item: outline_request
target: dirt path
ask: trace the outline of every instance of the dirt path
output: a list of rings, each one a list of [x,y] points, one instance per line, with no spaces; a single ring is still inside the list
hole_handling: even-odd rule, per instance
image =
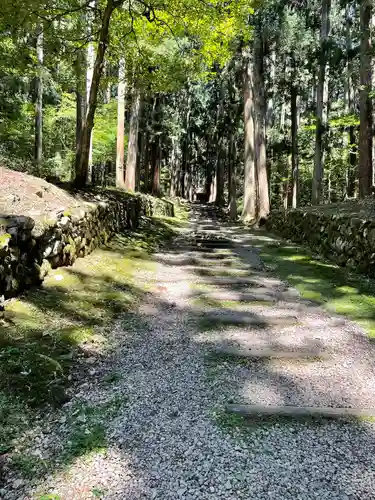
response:
[[[148,284],[150,292],[141,304],[136,321],[120,320],[114,329],[113,338],[117,345],[116,356],[110,360],[112,379],[104,383],[93,375],[62,410],[59,418],[40,439],[45,449],[68,445],[62,429],[67,425],[81,425],[84,439],[91,439],[97,421],[106,424],[106,444],[93,446],[91,452],[70,460],[68,464],[20,497],[18,488],[2,490],[6,499],[27,498],[85,499],[94,498],[130,500],[147,499],[173,500],[264,499],[375,499],[375,424],[370,421],[304,421],[280,420],[244,422],[224,411],[226,403],[290,404],[328,406],[375,406],[374,349],[359,328],[341,318],[330,316],[318,307],[301,299],[296,292],[266,270],[255,251],[256,239],[239,226],[225,224],[198,210],[192,213],[191,231],[176,240],[170,251],[155,255],[157,271],[140,273],[138,279]],[[278,349],[319,348],[329,353],[328,359],[248,361],[215,356],[215,349],[226,346],[259,347]],[[204,237],[212,238],[227,238],[210,244],[211,249],[202,249]],[[239,304],[237,299],[242,295],[245,301]],[[27,485],[18,485],[26,492]]]

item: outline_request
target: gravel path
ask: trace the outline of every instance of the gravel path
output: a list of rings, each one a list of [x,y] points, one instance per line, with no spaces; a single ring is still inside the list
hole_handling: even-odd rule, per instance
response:
[[[289,299],[272,304],[254,301],[237,306],[244,312],[257,316],[293,314],[297,324],[283,327],[216,326],[211,324],[202,329],[200,322],[206,311],[217,311],[225,317],[227,307],[215,307],[215,303],[197,302],[197,293],[239,290],[227,283],[220,287],[219,278],[202,275],[200,262],[198,272],[194,271],[195,258],[204,258],[208,269],[220,266],[220,259],[212,266],[220,250],[204,253],[194,248],[186,235],[178,239],[171,250],[155,257],[159,262],[155,273],[140,275],[138,279],[150,284],[149,300],[141,304],[136,322],[119,322],[112,333],[117,349],[110,366],[119,376],[109,387],[93,380],[81,387],[62,414],[78,401],[100,404],[115,397],[120,402],[116,415],[106,417],[108,448],[71,461],[64,471],[51,474],[43,483],[21,495],[26,489],[2,490],[6,499],[40,498],[41,494],[55,494],[61,499],[101,498],[111,500],[157,499],[161,500],[310,499],[375,499],[375,424],[370,421],[345,422],[337,421],[314,422],[288,421],[254,422],[247,426],[237,425],[238,421],[227,417],[223,409],[228,402],[247,403],[346,406],[375,406],[374,350],[361,330],[353,324],[331,315],[303,300],[285,284],[266,272],[253,248],[255,240],[240,227],[219,223],[195,210],[192,220],[192,230],[229,237],[235,246],[221,250],[236,262],[234,268],[245,268],[258,282],[239,287],[241,292],[250,292],[258,287],[271,294],[278,290],[290,291]],[[282,350],[310,346],[328,350],[330,358],[323,361],[276,360],[245,363],[213,358],[211,348],[225,345],[269,347]],[[64,445],[63,423],[59,421],[40,437],[45,453],[58,443]]]

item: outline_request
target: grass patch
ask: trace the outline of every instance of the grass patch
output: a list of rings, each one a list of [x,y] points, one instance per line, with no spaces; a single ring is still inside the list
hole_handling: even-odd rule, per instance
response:
[[[45,461],[34,455],[31,455],[19,453],[12,457],[10,464],[10,467],[20,473],[24,478],[29,479],[40,476],[48,471],[48,463]]]
[[[11,301],[6,308],[5,325],[0,325],[0,389],[11,392],[15,391],[31,404],[38,404],[46,402],[58,403],[64,400],[64,386],[70,371],[80,353],[80,347],[89,343],[97,345],[98,348],[105,349],[107,340],[99,332],[100,327],[109,323],[116,315],[130,311],[136,302],[141,298],[143,291],[133,281],[133,273],[138,267],[146,268],[153,265],[145,253],[135,252],[131,237],[117,235],[107,246],[96,250],[84,259],[78,259],[73,267],[56,269],[47,277],[41,288],[34,288],[21,299]]]
[[[198,308],[206,308],[225,309],[229,309],[241,311],[245,311],[250,308],[265,306],[273,307],[275,302],[263,300],[253,300],[249,301],[243,300],[219,300],[202,295],[204,296],[199,296],[193,299],[193,304]]]
[[[23,298],[11,301],[7,304],[4,324],[0,324],[0,390],[19,393],[30,404],[38,404],[46,402],[58,403],[64,400],[64,386],[71,368],[82,346],[89,343],[94,344],[101,349],[105,349],[107,340],[101,333],[100,327],[108,324],[118,314],[132,311],[133,306],[138,302],[146,290],[141,288],[134,282],[133,275],[137,269],[152,269],[154,265],[149,253],[175,234],[175,224],[171,220],[158,217],[151,221],[144,221],[139,232],[131,232],[116,236],[106,245],[96,250],[84,259],[78,259],[73,267],[55,269],[46,279],[42,287],[32,289]]]
[[[122,315],[134,323],[137,319],[136,306],[147,291],[147,286],[141,288],[133,277],[138,269],[154,269],[150,253],[173,236],[179,226],[179,222],[169,218],[157,217],[143,220],[138,232],[127,232],[113,237],[108,244],[96,250],[84,259],[78,259],[72,267],[55,269],[45,280],[42,287],[30,289],[27,294],[6,304],[5,319],[0,325],[0,453],[8,452],[15,448],[18,439],[30,425],[35,412],[32,407],[48,404],[59,406],[66,401],[66,387],[70,384],[76,368],[82,366],[81,360],[89,347],[104,354],[111,349],[105,331],[115,318]],[[94,449],[103,445],[103,430],[101,426],[108,416],[81,432],[77,427],[70,454],[76,454],[81,450]],[[28,458],[15,457],[15,465],[26,471]],[[118,375],[112,374],[105,383],[112,383],[118,381]]]
[[[246,424],[245,420],[242,416],[227,412],[223,410],[213,412],[213,418],[216,424],[221,428],[228,430],[238,429]]]
[[[101,498],[105,496],[106,492],[106,491],[100,488],[93,488],[91,491],[92,494],[94,498]]]
[[[205,296],[199,296],[193,299],[193,305],[198,308],[205,308],[224,309],[222,308],[231,309],[237,309],[241,303],[237,301],[219,300]]]
[[[270,241],[263,241],[259,239],[255,244],[261,248],[261,258],[265,263],[270,265],[278,276],[297,288],[303,297],[321,304],[329,311],[340,314],[357,323],[365,329],[371,338],[375,338],[375,280],[370,279],[350,272],[329,262],[318,260],[307,250],[297,245],[277,243]]]
[[[13,441],[18,435],[21,429],[29,428],[31,417],[29,408],[21,401],[15,397],[0,392],[0,455],[10,451],[13,445]]]
[[[85,404],[76,404],[70,411],[67,421],[69,427],[70,433],[67,439],[63,454],[64,461],[96,451],[100,451],[106,448],[107,444],[105,423],[116,417],[121,409],[127,402],[127,398],[123,396],[116,396],[111,400],[103,404],[94,406]]]
[[[93,453],[105,451],[107,447],[106,424],[118,415],[120,411],[127,403],[127,398],[123,396],[117,396],[103,404],[91,405],[84,403],[78,403],[70,408],[59,417],[63,419],[65,425],[64,438],[62,447],[57,447],[54,453],[53,457],[49,457],[48,460],[44,460],[33,454],[28,451],[29,446],[27,440],[22,443],[11,455],[9,467],[20,474],[23,478],[28,479],[39,478],[51,471],[51,467],[60,468],[69,463],[75,458]]]
[[[214,277],[218,276],[227,277],[245,277],[249,276],[249,269],[235,269],[231,270],[231,268],[222,268],[224,269],[219,268],[211,269],[208,266],[207,269],[203,268],[195,271],[196,274],[205,277]]]

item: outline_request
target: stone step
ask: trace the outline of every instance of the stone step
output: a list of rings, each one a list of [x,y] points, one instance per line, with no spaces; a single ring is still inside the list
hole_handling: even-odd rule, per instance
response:
[[[275,326],[283,327],[297,324],[298,320],[295,316],[287,315],[289,316],[252,315],[246,312],[238,311],[230,311],[221,310],[217,311],[209,312],[202,311],[202,315],[205,320],[214,323],[212,324],[219,323],[229,325],[249,325],[264,328]]]
[[[216,301],[226,301],[237,302],[242,305],[246,305],[246,303],[263,302],[269,302],[273,304],[277,303],[279,300],[279,298],[269,294],[270,293],[252,293],[240,294],[244,297],[240,299],[230,294],[220,293],[212,293],[204,294],[205,293],[195,295],[195,298],[209,301],[211,300]]]
[[[192,244],[189,244],[185,245],[179,245],[178,247],[178,251],[185,252],[189,252],[210,253],[215,253],[218,251],[214,248],[210,248],[206,247],[206,248]]]
[[[215,266],[218,268],[223,267],[223,269],[230,268],[234,268],[238,265],[240,270],[240,266],[241,262],[237,260],[223,257],[219,259],[207,259],[206,257],[202,258],[196,255],[182,254],[168,254],[166,253],[162,254],[158,253],[153,255],[153,259],[159,262],[165,263],[169,265],[189,265],[201,267],[206,267]]]
[[[213,267],[203,266],[192,265],[184,267],[186,270],[197,274],[202,276],[213,277],[222,275],[228,277],[228,276],[237,277],[244,277],[248,276],[250,269],[240,269],[228,267]]]
[[[213,277],[210,273],[211,269],[210,268],[198,266],[202,271],[201,275],[197,274],[192,276],[188,275],[182,278],[180,277],[164,277],[162,282],[171,282],[176,283],[189,280],[193,283],[210,286],[222,286],[226,288],[222,291],[229,287],[235,287],[241,290],[246,286],[250,286],[255,289],[258,289],[257,284],[261,284],[261,279],[270,277],[266,274],[261,275],[257,272],[252,271],[251,269],[245,270],[247,275],[243,276],[233,273],[228,276],[223,276],[217,275]],[[191,272],[192,269],[197,269],[197,266],[185,266],[184,270]],[[226,272],[230,271],[230,268],[219,268],[219,272]],[[207,293],[206,291],[201,293]],[[298,295],[295,296],[297,299]]]
[[[273,302],[293,300],[297,298],[293,290],[272,290],[272,288],[264,287],[258,286],[260,287],[255,287],[249,292],[238,292],[229,290],[198,293],[197,296],[202,299],[218,301],[230,301],[242,303],[258,301],[268,301]]]
[[[322,407],[296,406],[279,406],[263,405],[231,404],[227,406],[227,410],[229,413],[233,413],[247,417],[256,416],[263,416],[298,417],[343,418],[352,418],[375,417],[375,408],[370,408]]]
[[[250,348],[250,349],[231,347],[219,347],[214,350],[215,354],[224,356],[243,357],[256,360],[269,359],[300,359],[311,358],[328,359],[328,354],[318,349],[312,350],[281,351],[270,348],[257,349]]]
[[[219,268],[221,267],[225,269],[229,269],[248,270],[248,264],[244,264],[238,259],[231,258],[211,259],[204,258],[194,257],[195,263],[196,265],[204,267],[215,267]]]
[[[285,286],[280,280],[271,278],[269,274],[256,271],[249,269],[248,272],[248,276],[240,277],[223,276],[211,277],[208,283],[209,285],[220,286],[240,286],[240,287],[257,285],[262,284],[262,280],[265,280],[264,286]],[[297,295],[298,293],[296,290],[295,292]]]
[[[231,240],[219,239],[200,238],[196,238],[194,243],[198,246],[205,248],[231,248],[235,245],[234,244]]]
[[[207,260],[212,261],[218,261],[225,260],[225,261],[229,260],[238,261],[238,259],[234,254],[230,253],[207,252],[205,252],[201,251],[203,252],[197,252],[198,254],[198,258]]]

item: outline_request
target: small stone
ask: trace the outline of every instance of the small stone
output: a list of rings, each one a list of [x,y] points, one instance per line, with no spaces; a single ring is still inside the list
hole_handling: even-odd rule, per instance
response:
[[[53,248],[51,254],[53,256],[55,256],[59,254],[63,247],[63,242],[58,240],[54,242]]]
[[[69,217],[65,216],[61,218],[59,222],[59,225],[64,228],[65,227],[69,224],[70,220]]]
[[[43,253],[43,258],[48,258],[52,253],[53,249],[52,245],[50,245],[46,247]]]
[[[19,479],[15,480],[12,484],[13,488],[16,489],[21,488],[19,487],[23,486],[24,482],[22,479]]]

